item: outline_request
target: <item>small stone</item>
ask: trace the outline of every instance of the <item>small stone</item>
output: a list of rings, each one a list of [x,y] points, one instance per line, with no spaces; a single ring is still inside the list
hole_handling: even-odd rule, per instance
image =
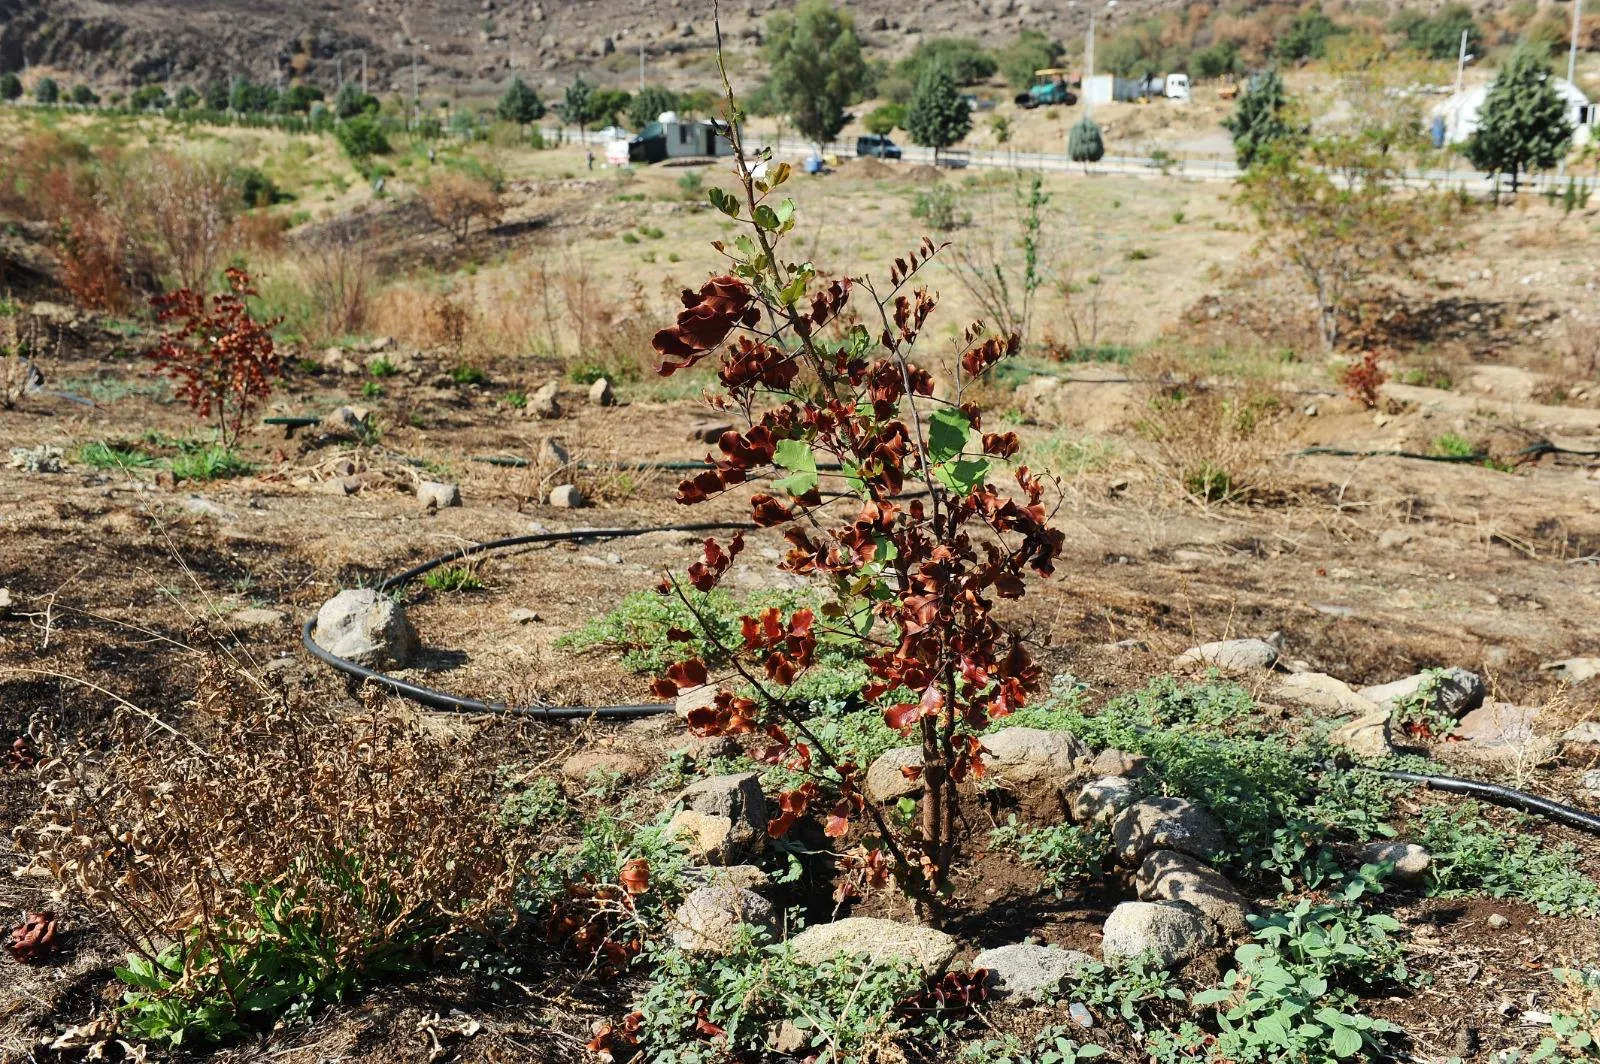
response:
[[[1377,712],[1380,707],[1358,694],[1344,682],[1326,674],[1313,672],[1300,672],[1285,676],[1270,689],[1270,696],[1274,701],[1286,702],[1336,714],[1358,714],[1363,716]]]
[[[1381,533],[1378,539],[1378,547],[1383,550],[1394,551],[1401,549],[1413,539],[1413,534],[1408,530],[1396,528],[1390,528]]]
[[[1393,682],[1362,689],[1359,693],[1365,698],[1381,706],[1393,708],[1413,698],[1428,685],[1432,685],[1432,710],[1457,718],[1483,704],[1485,693],[1484,683],[1476,674],[1462,668],[1449,668],[1436,673],[1430,672],[1419,673]]]
[[[1279,651],[1272,643],[1258,639],[1241,639],[1207,643],[1191,648],[1173,660],[1173,668],[1180,669],[1206,667],[1215,669],[1224,675],[1236,676],[1271,667],[1276,662]]]
[[[589,401],[594,404],[608,407],[614,405],[616,401],[611,383],[605,377],[599,377],[591,385],[589,391]]]
[[[710,777],[696,781],[682,791],[673,801],[685,811],[707,817],[725,819],[728,823],[726,832],[717,844],[706,848],[716,853],[712,863],[729,864],[742,854],[759,852],[764,848],[767,836],[768,808],[757,773],[749,772]],[[705,830],[720,829],[721,824],[701,825]]]
[[[678,839],[695,859],[714,864],[729,864],[740,854],[740,847],[732,839],[734,825],[731,818],[684,809],[675,813],[669,821],[666,830],[667,837]]]
[[[529,398],[524,411],[529,415],[544,419],[554,419],[560,417],[561,410],[557,395],[560,383],[552,381],[540,387]]]
[[[771,1040],[772,1050],[781,1056],[796,1057],[811,1044],[811,1035],[788,1020],[780,1022]]]
[[[246,608],[231,615],[230,620],[235,624],[245,628],[273,627],[283,623],[287,619],[285,614],[280,611],[262,608]]]
[[[1160,967],[1170,969],[1191,959],[1213,942],[1212,933],[1206,919],[1198,910],[1183,902],[1167,901],[1149,902],[1136,901],[1120,903],[1109,915],[1103,927],[1102,954],[1107,961],[1136,958],[1147,953],[1152,954]]]
[[[539,621],[543,618],[537,611],[523,607],[511,610],[507,618],[513,623],[521,625]]]
[[[319,610],[314,631],[314,642],[334,655],[370,668],[396,667],[403,668],[418,649],[418,638],[401,605],[396,601],[369,588],[345,590],[326,602]]]
[[[1067,979],[1095,961],[1088,954],[1051,945],[1020,943],[981,951],[971,962],[971,971],[986,970],[990,973],[990,984],[996,996],[1014,998],[1026,1002],[1043,1002],[1054,999]]]
[[[592,749],[577,752],[566,759],[561,766],[562,776],[571,783],[587,785],[593,776],[614,777],[629,781],[640,778],[647,773],[646,767],[640,759],[620,750],[610,749]]]
[[[1600,745],[1600,721],[1582,721],[1562,734],[1562,740],[1567,743],[1595,745]]]
[[[1581,780],[1581,786],[1588,797],[1593,798],[1600,798],[1600,769],[1592,769],[1585,772]]]
[[[1360,849],[1356,855],[1362,864],[1392,863],[1394,879],[1406,883],[1416,883],[1421,881],[1431,867],[1431,855],[1424,847],[1412,843],[1376,841],[1368,844]]]
[[[920,768],[924,761],[922,749],[918,747],[904,747],[890,750],[876,758],[869,767],[865,779],[865,789],[867,797],[876,802],[885,802],[920,793],[923,789],[921,778],[909,778],[900,770],[912,767]]]
[[[1387,709],[1379,709],[1339,727],[1329,734],[1328,740],[1331,745],[1340,747],[1359,757],[1375,759],[1391,756],[1396,752],[1391,740],[1391,712]]]
[[[337,438],[357,440],[365,438],[370,433],[370,411],[364,408],[345,405],[337,408],[323,417],[319,423],[319,429],[324,435]]]
[[[1214,818],[1185,799],[1173,797],[1152,797],[1135,803],[1122,812],[1112,824],[1113,846],[1124,864],[1133,865],[1154,849],[1173,850],[1209,861],[1226,848],[1224,834]]]
[[[755,865],[741,864],[724,866],[702,866],[686,870],[687,879],[704,886],[734,887],[758,891],[771,885],[771,880],[767,873]]]
[[[1012,727],[983,736],[983,746],[989,752],[987,768],[1001,784],[1024,789],[1042,789],[1059,791],[1083,775],[1077,763],[1088,756],[1088,748],[1070,732],[1018,727]]]
[[[12,597],[9,588],[0,587],[0,609],[9,608],[12,604]]]
[[[438,509],[461,506],[461,498],[459,486],[455,484],[423,480],[419,482],[416,491],[416,497],[425,506]]]
[[[1547,662],[1540,665],[1541,670],[1553,672],[1560,679],[1573,684],[1581,683],[1600,675],[1600,657],[1578,657],[1557,661]]]
[[[1490,702],[1461,716],[1449,737],[1455,740],[1449,747],[1452,752],[1482,763],[1496,763],[1504,765],[1531,765],[1546,761],[1558,752],[1558,744],[1548,737],[1537,735],[1535,730],[1540,714],[1536,707],[1522,707],[1502,702]]]
[[[1155,850],[1146,856],[1135,876],[1135,884],[1139,898],[1146,901],[1162,900],[1184,902],[1193,906],[1229,935],[1242,935],[1250,930],[1246,918],[1255,910],[1250,902],[1220,873],[1188,855],[1169,850]]]
[[[1084,1003],[1074,1001],[1069,1006],[1069,1018],[1077,1026],[1084,1029],[1093,1029],[1095,1025],[1093,1015]]]
[[[723,434],[733,430],[734,426],[731,422],[723,421],[703,421],[695,421],[690,427],[687,438],[692,441],[714,444],[718,442]]]
[[[680,690],[675,700],[675,710],[678,717],[687,720],[691,712],[696,709],[714,707],[718,690],[717,686],[709,684]]]
[[[567,449],[555,439],[547,437],[542,441],[539,456],[539,465],[547,467],[561,469],[566,468],[571,462],[570,455]]]
[[[1507,927],[1511,924],[1509,918],[1499,913],[1493,913],[1487,919],[1487,923],[1491,926],[1497,929],[1502,929]]]
[[[1135,786],[1131,780],[1120,776],[1105,776],[1087,783],[1071,800],[1069,810],[1073,819],[1080,823],[1096,824],[1110,820],[1133,803],[1137,795]]]
[[[945,969],[957,951],[957,941],[949,935],[936,929],[869,917],[850,917],[844,919],[807,928],[789,940],[795,959],[806,964],[817,964],[837,956],[864,957],[872,964],[903,959],[916,963],[926,974],[937,974]]]
[[[741,929],[748,926],[774,932],[778,922],[773,907],[767,900],[747,889],[727,886],[707,886],[692,891],[674,913],[671,937],[677,947],[688,952],[724,955],[731,952],[741,936]]]
[[[549,505],[559,508],[582,508],[587,505],[587,501],[582,493],[574,484],[564,484],[553,488],[549,496]]]
[[[1144,755],[1132,754],[1112,747],[1097,754],[1089,767],[1092,773],[1100,777],[1121,777],[1132,779],[1146,775],[1148,759]]]

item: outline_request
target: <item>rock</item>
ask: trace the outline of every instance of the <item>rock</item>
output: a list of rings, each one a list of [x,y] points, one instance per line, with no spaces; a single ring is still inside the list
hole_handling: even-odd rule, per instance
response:
[[[749,926],[776,932],[777,918],[772,905],[765,899],[749,890],[732,886],[706,886],[692,891],[674,913],[671,935],[674,944],[680,949],[695,953],[726,954],[732,951],[740,936],[741,928]]]
[[[986,969],[990,974],[990,985],[996,996],[1014,998],[1026,1002],[1042,1002],[1050,1000],[1057,995],[1066,979],[1094,962],[1094,958],[1082,952],[1049,945],[1020,943],[981,951],[972,961],[970,970]]]
[[[12,596],[9,588],[0,587],[0,609],[10,608],[13,603]]]
[[[1222,829],[1211,816],[1185,799],[1173,797],[1153,797],[1140,800],[1123,811],[1111,825],[1114,849],[1125,864],[1133,865],[1154,849],[1174,850],[1209,861],[1226,848]]]
[[[355,407],[346,405],[338,407],[323,417],[319,423],[318,428],[323,435],[341,439],[360,440],[367,437],[371,430],[370,411],[365,408]]]
[[[1135,886],[1140,899],[1146,901],[1162,900],[1189,903],[1228,935],[1242,935],[1250,930],[1245,918],[1255,910],[1252,904],[1220,873],[1190,856],[1170,850],[1155,850],[1147,855],[1135,875]]]
[[[602,57],[612,55],[616,49],[613,38],[604,36],[596,46],[596,53]]]
[[[922,780],[909,778],[900,770],[913,766],[920,767],[923,763],[923,753],[921,747],[904,747],[890,750],[876,758],[869,767],[865,779],[865,791],[868,798],[877,802],[885,802],[920,793],[923,789]]]
[[[1484,763],[1532,765],[1547,760],[1557,752],[1558,744],[1550,738],[1537,735],[1534,730],[1540,714],[1537,708],[1516,706],[1510,703],[1492,702],[1464,714],[1448,737],[1458,740],[1447,747],[1451,752]]]
[[[1566,731],[1562,736],[1563,742],[1570,743],[1600,745],[1600,721],[1583,721]]]
[[[714,707],[719,688],[709,684],[680,690],[675,700],[675,712],[678,717],[687,720],[690,713],[696,709]]]
[[[416,491],[416,498],[427,507],[438,509],[461,506],[461,498],[459,486],[455,484],[423,480],[419,482]]]
[[[1088,782],[1071,800],[1069,810],[1073,819],[1080,823],[1095,824],[1110,820],[1133,803],[1136,797],[1136,788],[1132,780],[1119,776],[1104,776]]]
[[[1600,769],[1590,769],[1583,774],[1580,785],[1587,796],[1591,798],[1600,798]]]
[[[1341,726],[1329,734],[1328,740],[1330,744],[1347,750],[1359,757],[1375,759],[1394,755],[1396,751],[1391,741],[1391,712],[1386,709],[1378,709]]]
[[[554,487],[549,496],[549,505],[559,508],[582,508],[587,505],[587,501],[583,494],[575,485],[565,484]]]
[[[1091,1029],[1096,1025],[1093,1016],[1086,1005],[1081,1002],[1073,1001],[1069,1007],[1069,1017],[1074,1024],[1083,1029]]]
[[[248,628],[273,627],[283,623],[287,619],[286,614],[280,611],[262,608],[246,608],[231,615],[230,620],[237,626]]]
[[[9,467],[21,470],[30,474],[38,474],[61,473],[64,468],[64,453],[61,447],[49,445],[40,445],[32,448],[22,447],[12,447],[9,452]]]
[[[330,347],[323,350],[317,361],[321,369],[328,372],[345,375],[351,375],[361,372],[361,366],[350,356],[350,352],[343,348],[335,347]]]
[[[559,469],[563,469],[570,465],[571,461],[569,452],[562,444],[549,436],[542,440],[538,459],[541,466]]]
[[[1355,714],[1364,716],[1376,712],[1380,707],[1359,694],[1346,683],[1326,674],[1313,672],[1299,672],[1284,677],[1269,692],[1269,697],[1275,701],[1285,702],[1340,715]]]
[[[667,825],[665,834],[680,841],[695,859],[713,864],[728,864],[745,856],[744,848],[733,839],[734,825],[730,817],[700,813],[686,808],[674,814]]]
[[[508,615],[508,620],[518,625],[541,621],[541,616],[537,611],[524,607],[511,610]]]
[[[1001,783],[1024,789],[1051,789],[1058,792],[1083,774],[1077,760],[1088,757],[1088,748],[1070,732],[1018,727],[1012,727],[983,736],[983,745],[990,755],[986,758],[988,771]]]
[[[1141,777],[1146,773],[1148,759],[1142,755],[1128,753],[1114,748],[1109,748],[1096,755],[1088,768],[1094,775],[1102,777],[1124,777],[1130,779]]]
[[[1185,903],[1173,901],[1133,901],[1119,904],[1108,917],[1103,927],[1102,954],[1105,960],[1132,959],[1151,953],[1161,968],[1170,969],[1193,958],[1213,942],[1211,928],[1200,911]]]
[[[1492,913],[1487,919],[1487,923],[1492,927],[1499,929],[1504,929],[1510,925],[1510,919],[1504,915],[1499,913]]]
[[[621,750],[601,748],[580,751],[567,758],[561,766],[561,774],[569,782],[586,785],[594,775],[613,776],[630,781],[643,777],[648,773],[647,766],[638,758]]]
[[[184,509],[195,515],[212,517],[221,520],[229,520],[234,519],[236,515],[229,509],[199,494],[190,494],[185,497],[184,504]]]
[[[554,419],[560,417],[561,410],[557,395],[559,388],[559,382],[552,381],[540,387],[529,397],[525,410],[525,414],[545,419]]]
[[[718,887],[733,887],[757,891],[772,885],[767,873],[756,865],[740,864],[724,866],[702,866],[686,869],[686,876],[689,880],[700,885]]]
[[[1547,662],[1540,665],[1541,670],[1553,672],[1562,680],[1574,684],[1581,683],[1600,675],[1600,657],[1579,657],[1557,661]]]
[[[811,1043],[811,1034],[787,1020],[782,1020],[770,1039],[773,1052],[786,1057],[798,1057]]]
[[[717,443],[723,434],[734,429],[733,423],[726,421],[716,421],[700,420],[691,424],[687,436],[689,440],[713,444]]]
[[[418,648],[418,638],[401,604],[369,588],[345,590],[324,603],[318,612],[314,635],[317,644],[336,656],[370,668],[404,668]]]
[[[956,939],[936,929],[869,917],[852,917],[807,928],[789,940],[795,958],[803,963],[816,964],[841,954],[853,957],[865,957],[870,964],[905,959],[917,965],[927,974],[937,974],[945,969],[957,951]]]
[[[1378,705],[1393,708],[1415,697],[1428,684],[1433,684],[1432,705],[1435,710],[1457,718],[1483,704],[1485,690],[1482,680],[1476,674],[1461,668],[1451,668],[1436,672],[1423,672],[1390,683],[1361,689],[1360,695]]]
[[[1412,540],[1413,534],[1408,530],[1397,528],[1387,529],[1379,535],[1377,543],[1378,547],[1383,550],[1395,551],[1400,549]]]
[[[727,831],[720,845],[714,847],[721,859],[712,863],[730,864],[739,853],[758,852],[765,847],[769,810],[756,772],[749,772],[700,779],[683,790],[673,801],[685,810],[706,817],[725,818],[728,822]]]
[[[1173,660],[1174,669],[1214,668],[1224,675],[1236,676],[1271,667],[1276,661],[1280,650],[1271,643],[1258,639],[1240,639],[1207,643],[1191,648]]]
[[[1418,844],[1389,841],[1376,841],[1363,846],[1357,853],[1357,858],[1363,864],[1393,863],[1393,878],[1404,883],[1416,883],[1421,881],[1431,866],[1431,854],[1423,847]]]
[[[589,391],[589,401],[597,405],[610,407],[615,404],[615,397],[611,383],[606,378],[602,377],[596,379],[591,385]]]

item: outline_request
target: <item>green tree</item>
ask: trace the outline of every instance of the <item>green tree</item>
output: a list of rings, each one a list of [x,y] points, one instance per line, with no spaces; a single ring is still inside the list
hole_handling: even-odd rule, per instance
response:
[[[90,86],[83,84],[75,85],[71,92],[71,101],[75,104],[82,106],[91,106],[99,103],[100,97]]]
[[[1089,163],[1098,162],[1104,155],[1104,145],[1102,133],[1099,126],[1086,114],[1070,128],[1068,140],[1068,155],[1071,160],[1083,164],[1086,174]]]
[[[565,90],[562,101],[556,107],[557,113],[564,125],[583,126],[588,120],[590,100],[594,90],[579,74]]]
[[[1292,61],[1326,58],[1328,40],[1343,31],[1318,5],[1298,12],[1286,31],[1278,40],[1277,53],[1283,60]]]
[[[670,90],[659,86],[647,86],[634,95],[628,104],[627,115],[629,123],[636,129],[641,129],[645,126],[658,120],[660,114],[676,110],[678,106],[678,96]]]
[[[50,77],[44,77],[35,84],[33,94],[36,101],[44,105],[53,105],[60,99],[60,91],[58,83]]]
[[[322,90],[317,86],[301,82],[292,85],[282,96],[281,105],[286,111],[296,113],[309,113],[313,104],[325,99]]]
[[[1036,30],[1021,30],[1017,40],[1000,51],[997,57],[999,69],[1014,90],[1023,91],[1032,85],[1036,70],[1056,67],[1066,52],[1061,43]]]
[[[974,41],[962,38],[937,37],[921,41],[913,52],[897,65],[897,72],[915,86],[929,69],[939,67],[948,71],[958,84],[965,85],[975,84],[992,76],[997,71],[997,60]]]
[[[133,92],[129,99],[129,108],[135,111],[164,110],[170,102],[163,86],[158,84],[142,86]]]
[[[960,93],[952,75],[942,67],[934,67],[924,72],[905,116],[905,127],[913,142],[934,149],[936,164],[941,149],[950,147],[966,136],[971,127],[971,109]]]
[[[183,110],[193,109],[202,99],[201,95],[193,86],[185,85],[178,89],[174,97],[174,105]]]
[[[205,106],[212,111],[225,111],[229,109],[231,95],[229,86],[218,78],[207,82],[203,91]]]
[[[1403,34],[1409,47],[1431,58],[1438,59],[1453,59],[1458,56],[1462,32],[1467,34],[1467,51],[1472,54],[1482,55],[1484,48],[1483,34],[1471,9],[1465,3],[1453,2],[1446,5],[1429,16],[1413,9],[1402,11],[1391,24],[1392,28]]]
[[[1234,114],[1224,120],[1223,125],[1232,135],[1237,163],[1242,168],[1248,168],[1265,155],[1268,146],[1292,137],[1293,131],[1286,117],[1290,101],[1281,78],[1276,70],[1270,70],[1254,80],[1240,98]]]
[[[867,114],[861,122],[870,134],[887,135],[897,128],[904,126],[906,119],[906,107],[893,103],[880,106]]]
[[[1574,132],[1562,97],[1557,93],[1544,60],[1529,46],[1518,47],[1499,70],[1480,111],[1480,126],[1465,145],[1467,158],[1478,168],[1497,175],[1509,173],[1513,192],[1517,191],[1520,173],[1552,168],[1566,155]]]
[[[539,96],[519,77],[515,77],[498,102],[497,113],[500,119],[523,127],[545,116],[545,106]]]
[[[1243,65],[1239,55],[1238,44],[1232,40],[1222,40],[1192,53],[1190,62],[1191,70],[1195,77],[1205,79],[1213,79],[1240,72]]]
[[[796,130],[820,148],[836,137],[845,124],[845,108],[857,100],[870,81],[870,71],[862,53],[851,16],[827,0],[804,0],[791,12],[777,12],[768,19],[766,53],[774,102],[788,115]]]
[[[348,157],[359,163],[372,156],[388,154],[391,149],[381,125],[375,117],[367,114],[359,114],[335,126],[335,137]]]
[[[24,92],[22,82],[15,73],[6,72],[0,75],[0,100],[10,101],[20,98]]]
[[[247,77],[239,76],[233,79],[228,91],[228,109],[242,113],[254,113],[266,110],[269,102],[268,88],[251,82]]]
[[[624,90],[600,88],[591,93],[586,109],[586,123],[593,125],[612,126],[617,124],[619,114],[626,112],[631,104],[631,94]]]
[[[357,84],[351,81],[344,81],[337,91],[333,105],[333,109],[337,117],[342,120],[352,118],[360,114],[376,115],[380,108],[380,103],[376,97],[368,93],[363,92]]]

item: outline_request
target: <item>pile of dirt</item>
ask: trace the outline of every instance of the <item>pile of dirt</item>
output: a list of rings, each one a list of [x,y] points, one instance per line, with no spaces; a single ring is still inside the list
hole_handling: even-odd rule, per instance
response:
[[[919,164],[903,172],[901,176],[906,180],[916,184],[930,184],[940,182],[945,175],[938,167],[928,164]]]
[[[865,180],[883,180],[895,178],[902,175],[899,170],[877,158],[865,157],[842,161],[837,169],[840,174],[847,177]]]

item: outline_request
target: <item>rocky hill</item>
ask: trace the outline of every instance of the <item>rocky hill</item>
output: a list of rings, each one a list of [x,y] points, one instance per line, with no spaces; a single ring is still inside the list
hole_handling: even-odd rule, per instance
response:
[[[410,93],[414,68],[421,91],[457,95],[492,91],[516,72],[552,91],[579,70],[602,81],[637,82],[642,48],[648,80],[667,84],[710,83],[714,40],[710,0],[668,0],[644,6],[631,0],[134,0],[0,0],[0,68],[42,67],[114,88],[170,79],[189,82],[241,73],[266,82],[299,75],[331,87],[341,72],[354,77],[364,58],[372,91]],[[1124,22],[1174,0],[1121,0],[1110,10],[1086,0],[871,0],[851,5],[868,48],[889,58],[908,51],[922,35],[962,35],[997,44],[1012,39],[1024,27],[1075,42],[1081,39],[1091,8],[1111,12],[1103,16]],[[722,6],[727,45],[739,64],[753,63],[767,13],[789,4],[760,0]]]

